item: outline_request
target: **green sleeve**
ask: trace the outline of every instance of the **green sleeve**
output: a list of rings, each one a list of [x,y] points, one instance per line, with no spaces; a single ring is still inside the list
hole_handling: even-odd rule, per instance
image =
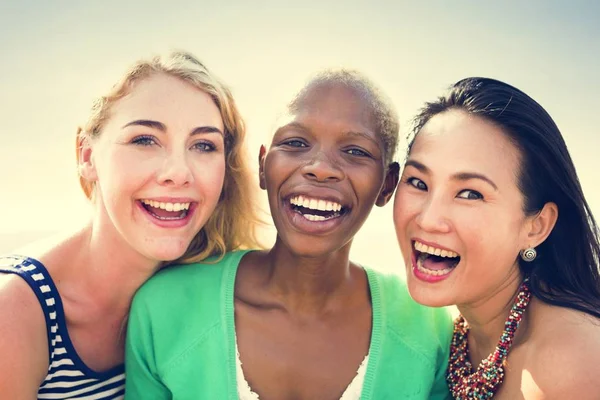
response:
[[[162,384],[157,371],[154,354],[154,348],[152,339],[150,322],[143,299],[137,297],[134,300],[130,314],[127,333],[125,361],[126,369],[126,379],[125,400],[134,400],[151,399],[155,400],[168,399],[172,398],[170,391]]]
[[[440,400],[453,399],[449,391],[446,380],[446,372],[449,356],[450,345],[453,331],[452,317],[448,308],[440,308],[435,310],[436,314],[436,322],[438,334],[440,341],[440,345],[438,353],[438,358],[436,374],[429,397],[430,400]]]
[[[452,398],[449,392],[445,377],[446,373],[445,363],[443,368],[439,368],[436,372],[435,380],[432,386],[431,391],[429,397],[430,400],[444,400]]]

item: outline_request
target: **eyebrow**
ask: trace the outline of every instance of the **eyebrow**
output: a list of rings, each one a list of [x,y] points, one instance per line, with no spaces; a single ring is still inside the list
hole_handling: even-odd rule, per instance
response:
[[[158,121],[142,119],[140,120],[135,120],[128,123],[123,126],[122,129],[131,126],[142,126],[159,130],[166,133],[167,129],[166,126],[162,123]],[[218,133],[224,136],[222,131],[216,127],[212,126],[202,126],[194,128],[189,135],[203,134],[210,133]]]
[[[486,182],[496,190],[498,190],[497,186],[491,179],[484,175],[479,173],[469,172],[461,172],[454,174],[451,178],[455,180],[464,181],[474,179],[478,179]],[[421,172],[426,174],[430,173],[430,169],[426,166],[418,161],[412,160],[408,160],[405,164],[405,166],[411,166],[415,168]]]
[[[291,128],[296,128],[304,131],[308,131],[308,129],[303,125],[297,122],[293,121],[292,121],[280,127],[275,131],[274,135],[279,133],[280,132],[287,130]]]
[[[348,136],[360,137],[368,140],[374,143],[379,147],[380,145],[379,141],[377,140],[372,136],[368,134],[363,132],[350,131],[345,133]]]

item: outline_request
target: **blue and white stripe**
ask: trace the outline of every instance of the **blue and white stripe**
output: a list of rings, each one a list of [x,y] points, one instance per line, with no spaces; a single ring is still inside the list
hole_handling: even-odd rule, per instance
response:
[[[50,355],[48,373],[38,392],[38,399],[118,400],[124,398],[125,380],[124,366],[120,365],[108,371],[100,373],[92,370],[84,364],[75,351],[68,334],[61,300],[55,285],[45,267],[38,261],[32,258],[16,256],[0,257],[0,272],[17,274],[27,282],[38,298],[46,319],[49,351]]]

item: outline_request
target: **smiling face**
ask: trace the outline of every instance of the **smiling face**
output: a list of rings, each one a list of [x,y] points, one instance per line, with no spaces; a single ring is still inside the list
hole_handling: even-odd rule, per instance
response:
[[[432,117],[419,132],[414,142],[398,187],[394,207],[394,218],[397,235],[407,270],[407,280],[410,293],[417,302],[433,306],[474,304],[494,295],[504,284],[521,278],[517,259],[520,250],[528,247],[528,220],[523,211],[523,197],[517,185],[520,161],[520,153],[499,127],[485,120],[458,110],[449,110]]]
[[[222,118],[217,107],[209,95],[184,81],[166,74],[155,73],[137,83],[128,95],[119,100],[112,106],[109,118],[100,135],[85,142],[81,157],[82,172],[87,180],[95,182],[95,224],[106,231],[111,231],[117,241],[123,241],[145,257],[157,261],[172,260],[181,256],[212,213],[219,199],[225,174],[225,155]]]
[[[395,168],[386,174],[383,142],[375,131],[372,111],[357,91],[341,85],[323,84],[312,88],[305,94],[288,120],[276,131],[268,152],[262,149],[260,164],[261,187],[267,190],[271,212],[278,234],[277,240],[297,255],[312,257],[329,254],[349,244],[356,233],[365,221],[376,201],[383,206],[393,191]]]

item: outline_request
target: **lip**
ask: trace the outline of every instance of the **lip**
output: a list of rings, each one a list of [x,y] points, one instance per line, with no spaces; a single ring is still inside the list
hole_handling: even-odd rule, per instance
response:
[[[181,219],[173,220],[160,220],[151,215],[145,208],[140,199],[135,202],[140,211],[150,222],[159,227],[162,228],[174,229],[181,228],[189,224],[193,215],[198,207],[198,202],[185,198],[171,198],[161,197],[159,198],[144,198],[144,200],[152,200],[162,202],[175,202],[184,203],[189,202],[190,206],[185,217]]]

